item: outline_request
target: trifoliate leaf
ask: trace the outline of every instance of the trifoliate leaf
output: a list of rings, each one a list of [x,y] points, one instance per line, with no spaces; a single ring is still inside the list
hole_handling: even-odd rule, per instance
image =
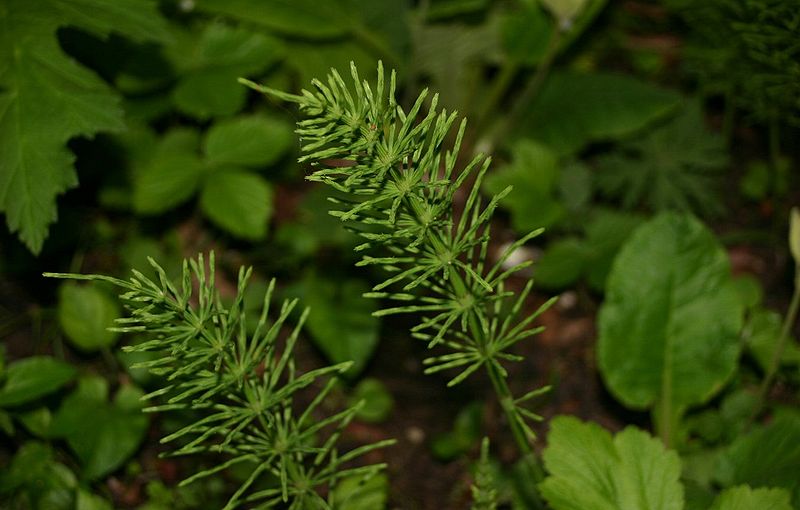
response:
[[[752,487],[781,487],[790,491],[794,505],[800,504],[800,479],[797,475],[800,471],[800,416],[796,413],[785,413],[777,417],[768,425],[757,428],[748,434],[737,437],[721,456],[718,463],[715,477],[725,488],[746,483]]]
[[[790,500],[790,495],[785,489],[771,488],[767,488],[753,489],[745,485],[727,489],[720,494],[715,500],[710,510],[793,510]]]
[[[73,379],[76,374],[76,369],[67,363],[48,356],[33,356],[11,363],[6,371],[4,384],[0,388],[0,407],[4,407],[22,404],[35,400],[56,390]]]
[[[81,461],[84,477],[90,480],[99,478],[115,470],[135,452],[144,437],[148,422],[147,418],[141,411],[140,397],[144,394],[139,389],[129,385],[119,389],[113,402],[108,402],[108,382],[100,377],[87,377],[80,381],[77,389],[63,401],[52,425],[52,433],[57,437],[63,437]],[[91,417],[91,431],[87,430],[87,417]]]
[[[545,467],[550,475],[540,485],[541,493],[554,510],[683,510],[683,488],[679,481],[681,470],[680,459],[675,452],[666,450],[660,441],[633,427],[629,427],[612,438],[610,433],[595,423],[584,423],[573,417],[560,416],[551,421],[547,447],[543,455]]]
[[[123,126],[118,96],[95,74],[65,54],[59,45],[56,33],[61,26],[72,25],[104,36],[113,31],[139,40],[160,38],[166,33],[153,3],[136,0],[6,0],[0,8],[0,135],[0,212],[4,212],[9,231],[19,233],[20,238],[33,253],[39,252],[47,235],[48,226],[57,219],[56,197],[78,183],[73,166],[74,157],[66,146],[67,141],[78,136],[91,136],[101,131],[121,130]]]
[[[233,28],[220,23],[213,23],[206,26],[202,33],[198,34],[176,31],[174,44],[167,47],[167,54],[181,75],[173,93],[173,99],[178,110],[201,119],[217,116],[234,114],[244,106],[247,90],[237,82],[237,77],[253,75],[266,69],[283,57],[283,46],[279,41],[262,33],[252,32],[243,28]]]
[[[634,208],[644,203],[653,211],[671,210],[694,211],[708,215],[720,213],[723,209],[717,189],[720,172],[727,165],[727,149],[722,135],[708,131],[704,126],[703,114],[699,102],[693,101],[677,116],[643,136],[624,142],[618,150],[600,159],[600,170],[597,175],[599,188],[609,196],[620,199],[626,208]]]
[[[539,140],[562,155],[574,153],[590,142],[618,138],[628,135],[644,127],[673,110],[679,104],[680,98],[676,93],[624,75],[595,73],[555,72],[548,79],[540,92],[524,113],[516,131],[521,135]]]
[[[353,366],[346,372],[346,376],[357,376],[365,367],[377,346],[379,338],[378,331],[380,321],[371,314],[377,310],[374,301],[362,298],[362,295],[369,290],[369,286],[357,279],[336,279],[310,273],[291,290],[312,310],[307,321],[306,326],[314,343],[325,355],[331,363],[353,361]]]
[[[81,285],[70,282],[62,285],[59,290],[58,317],[61,327],[69,340],[80,349],[86,351],[93,351],[112,346],[119,334],[109,330],[114,324],[115,319],[120,318],[120,310],[116,300],[112,298],[95,285]]]
[[[688,215],[663,213],[637,229],[624,245],[615,260],[607,282],[606,299],[599,313],[598,363],[603,379],[613,395],[629,407],[643,409],[657,404],[665,419],[674,419],[688,406],[705,402],[718,391],[735,371],[741,346],[739,336],[742,323],[742,305],[732,282],[727,254],[711,232],[697,220]]]
[[[511,184],[515,188],[501,200],[501,206],[510,210],[513,228],[520,233],[527,233],[537,228],[550,226],[560,219],[564,211],[555,194],[559,176],[558,157],[542,144],[528,140],[517,142],[512,149],[512,160],[510,164],[489,175],[485,183],[486,189],[493,194],[499,193]]]
[[[134,167],[133,184],[133,209],[140,214],[159,214],[177,206],[191,198],[195,193],[206,170],[206,166],[197,153],[199,145],[199,135],[196,131],[186,128],[176,128],[164,135],[148,162]]]
[[[212,126],[206,136],[204,147],[207,161],[212,164],[225,164],[249,166],[265,166],[273,163],[286,152],[294,140],[293,125],[276,118],[259,115],[253,115],[217,122]]]
[[[248,240],[260,240],[266,236],[268,223],[273,211],[272,188],[264,178],[252,172],[233,168],[234,169],[215,169],[208,175],[201,193],[200,204],[205,215],[215,224],[236,237]]]

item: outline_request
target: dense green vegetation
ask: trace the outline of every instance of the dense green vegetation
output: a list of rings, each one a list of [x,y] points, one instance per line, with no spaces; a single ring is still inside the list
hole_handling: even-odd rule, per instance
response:
[[[385,508],[739,510],[800,508],[800,349],[795,338],[800,297],[800,227],[797,138],[800,115],[800,2],[793,0],[634,1],[562,0],[281,1],[277,0],[4,0],[0,7],[0,205],[7,227],[0,235],[0,466],[0,506],[16,509]]]

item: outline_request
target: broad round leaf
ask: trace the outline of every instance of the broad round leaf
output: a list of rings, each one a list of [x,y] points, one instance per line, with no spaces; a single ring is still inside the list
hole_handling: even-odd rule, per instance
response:
[[[226,164],[252,166],[265,166],[273,163],[285,153],[294,141],[293,125],[278,119],[258,115],[254,115],[217,122],[209,131],[205,141],[205,152],[208,162],[214,164]]]
[[[63,284],[59,290],[58,317],[62,330],[73,345],[85,351],[91,351],[109,347],[114,344],[118,334],[108,329],[114,325],[114,320],[121,316],[119,307],[115,300],[94,285],[81,285],[72,282]]]
[[[5,382],[0,389],[0,407],[16,405],[32,401],[56,390],[73,379],[76,373],[75,368],[64,362],[48,356],[34,356],[10,364],[5,374]]]
[[[265,238],[269,219],[272,213],[272,190],[269,184],[260,176],[251,172],[235,170],[222,170],[211,173],[205,183],[201,196],[201,206],[204,213],[211,221],[234,236],[249,240],[259,240]]]
[[[647,408],[659,400],[674,411],[706,401],[719,390],[735,370],[740,350],[739,334],[742,324],[742,306],[731,278],[727,255],[709,230],[691,216],[665,212],[635,231],[617,256],[607,283],[606,300],[599,313],[599,366],[606,384],[615,397],[631,408]]]

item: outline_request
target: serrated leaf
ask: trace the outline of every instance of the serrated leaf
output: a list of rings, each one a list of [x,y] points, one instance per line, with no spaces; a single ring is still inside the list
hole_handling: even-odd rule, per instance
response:
[[[248,240],[260,240],[266,236],[268,223],[273,211],[273,193],[270,184],[262,177],[252,172],[236,169],[216,169],[208,175],[201,193],[200,204],[205,215],[215,224],[236,237]]]
[[[753,489],[747,486],[740,486],[727,489],[720,494],[715,500],[710,510],[793,510],[790,500],[790,495],[786,490],[774,488],[767,488]]]
[[[644,135],[623,143],[618,150],[600,159],[597,180],[600,189],[611,197],[620,199],[626,208],[634,208],[644,204],[654,211],[672,210],[695,211],[706,215],[719,214],[723,209],[718,193],[720,173],[727,165],[727,149],[722,135],[708,131],[704,126],[703,114],[699,102],[694,101],[689,103],[683,111],[668,122]]]
[[[108,329],[114,326],[114,321],[120,317],[120,310],[117,302],[95,285],[80,285],[76,283],[70,282],[62,285],[59,290],[58,317],[61,327],[69,340],[80,349],[86,351],[93,351],[112,346],[119,334]]]
[[[251,23],[255,23],[280,33],[311,38],[327,38],[345,35],[351,29],[352,19],[342,7],[340,0],[328,0],[321,2],[314,0],[197,0],[196,4],[197,10],[226,15]]]
[[[683,489],[679,481],[681,470],[680,460],[675,452],[666,450],[661,442],[644,432],[630,426],[612,438],[610,433],[595,423],[584,423],[572,417],[560,416],[552,420],[547,446],[543,455],[544,464],[550,475],[540,485],[541,493],[554,510],[683,510]]]
[[[512,149],[512,162],[486,177],[485,186],[490,193],[499,193],[510,185],[514,187],[499,203],[511,212],[512,226],[518,233],[527,233],[537,228],[550,226],[560,219],[564,211],[562,206],[555,195],[559,177],[558,157],[543,145],[533,141],[526,140],[516,143]]]
[[[101,131],[121,130],[123,126],[118,95],[95,74],[64,53],[59,45],[56,32],[61,26],[72,25],[103,35],[113,31],[141,40],[158,38],[164,35],[163,23],[158,16],[153,3],[134,0],[44,0],[33,2],[25,0],[6,0],[0,8],[0,135],[0,211],[4,212],[9,230],[16,233],[32,252],[39,253],[47,234],[48,226],[57,219],[56,197],[78,183],[73,166],[74,155],[66,148],[67,141],[78,136],[91,136]]]
[[[720,457],[715,477],[725,488],[746,483],[753,487],[781,487],[790,491],[794,506],[800,504],[800,479],[797,475],[800,471],[800,416],[796,413],[786,413],[778,416],[770,425],[759,427],[747,434],[737,437]]]
[[[22,404],[33,401],[58,389],[72,380],[76,373],[76,369],[67,363],[48,356],[33,356],[11,363],[6,371],[5,382],[0,389],[0,407],[4,407]]]
[[[261,115],[250,115],[226,120],[215,123],[208,131],[204,145],[205,154],[208,162],[212,164],[225,164],[249,166],[264,166],[274,163],[288,150],[294,140],[293,125],[282,120]]]
[[[191,198],[195,193],[207,168],[197,153],[199,145],[199,136],[196,131],[186,128],[176,128],[164,135],[150,160],[134,169],[133,182],[133,205],[136,212],[142,214],[159,214],[177,206]]]
[[[670,410],[662,419],[674,419],[686,407],[704,402],[715,394],[735,371],[740,350],[739,333],[742,323],[742,306],[731,280],[729,261],[724,250],[708,229],[692,216],[674,213],[663,213],[638,228],[627,241],[615,259],[607,284],[606,299],[599,314],[598,363],[605,383],[614,396],[630,408],[644,409],[659,404],[660,410]]]
[[[352,361],[353,365],[346,375],[352,377],[357,376],[365,367],[377,346],[379,338],[378,332],[379,320],[371,314],[376,311],[376,305],[373,300],[364,299],[362,295],[370,289],[362,280],[352,279],[336,279],[310,273],[292,290],[311,310],[306,326],[314,343],[324,354],[331,363]]]
[[[545,83],[541,91],[524,113],[516,130],[520,135],[537,139],[562,155],[576,152],[590,142],[619,138],[633,133],[673,110],[680,103],[680,97],[675,93],[625,75],[598,73],[554,72]]]
[[[233,28],[220,23],[213,23],[206,26],[201,34],[176,31],[175,43],[167,48],[167,54],[181,75],[172,94],[175,103],[179,110],[200,119],[237,113],[244,105],[247,92],[236,80],[241,76],[251,76],[266,69],[283,57],[283,46],[281,42],[262,33],[253,32],[243,28]]]
[[[120,388],[113,403],[107,402],[108,384],[104,379],[97,377],[88,377],[81,380],[77,389],[62,402],[52,425],[53,436],[65,438],[70,447],[80,459],[84,477],[90,480],[97,479],[115,470],[135,452],[145,435],[148,421],[140,406],[132,406],[131,402],[140,398],[144,394],[139,389],[128,385]],[[87,420],[91,418],[91,434],[87,429]]]

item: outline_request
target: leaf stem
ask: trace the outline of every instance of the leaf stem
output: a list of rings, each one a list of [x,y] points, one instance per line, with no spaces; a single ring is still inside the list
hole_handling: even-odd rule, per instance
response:
[[[787,314],[784,319],[779,338],[771,359],[765,376],[759,388],[757,404],[754,415],[758,414],[763,407],[766,400],[767,394],[777,374],[782,356],[790,335],[791,329],[795,322],[800,308],[800,264],[796,264],[795,268],[794,291]]]

